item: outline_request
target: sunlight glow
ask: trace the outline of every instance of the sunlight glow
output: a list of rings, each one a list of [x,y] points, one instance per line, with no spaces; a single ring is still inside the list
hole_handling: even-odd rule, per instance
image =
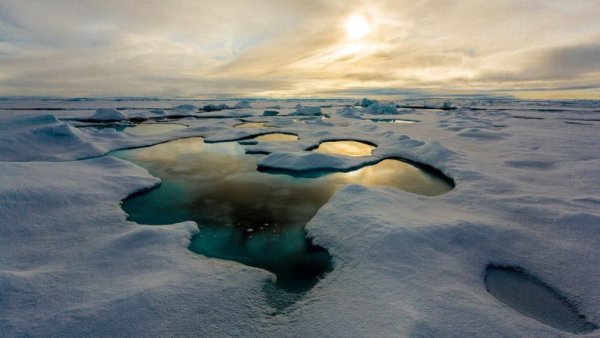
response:
[[[346,20],[345,28],[347,35],[350,39],[358,39],[363,37],[367,35],[371,30],[370,24],[364,17],[356,15],[351,17]]]

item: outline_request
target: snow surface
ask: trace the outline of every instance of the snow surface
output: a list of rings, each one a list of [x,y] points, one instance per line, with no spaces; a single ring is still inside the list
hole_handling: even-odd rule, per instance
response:
[[[570,336],[507,307],[485,290],[484,273],[489,263],[521,267],[563,295],[594,323],[600,324],[600,146],[600,102],[590,101],[553,102],[482,99],[452,100],[456,110],[400,109],[401,117],[421,121],[410,125],[371,122],[367,108],[343,108],[353,101],[301,101],[303,107],[316,107],[331,118],[324,120],[318,116],[262,116],[265,107],[280,106],[281,115],[297,112],[298,101],[252,101],[252,108],[244,109],[245,122],[268,122],[269,127],[253,129],[232,128],[240,122],[240,112],[188,113],[175,121],[188,127],[160,135],[134,136],[111,129],[93,130],[76,128],[97,109],[124,107],[123,114],[157,118],[154,109],[162,109],[169,117],[178,103],[204,107],[208,102],[81,100],[0,100],[0,239],[0,336],[208,336],[314,337],[327,336],[373,337],[392,336]],[[425,197],[390,188],[371,189],[355,185],[343,187],[306,226],[315,243],[328,249],[334,258],[334,269],[296,304],[278,313],[266,301],[263,289],[271,273],[229,261],[205,258],[186,250],[192,235],[199,230],[193,222],[164,226],[145,226],[126,221],[118,203],[126,196],[159,183],[145,169],[105,155],[111,150],[148,145],[184,137],[201,136],[209,142],[252,138],[273,131],[298,134],[299,142],[257,142],[246,149],[269,154],[260,162],[275,168],[303,170],[324,166],[341,168],[389,157],[402,157],[436,167],[455,180],[455,190],[437,197]],[[306,152],[323,141],[335,139],[364,140],[378,145],[371,157],[355,158]],[[434,100],[406,102],[406,106],[442,106]],[[50,106],[65,109],[46,111],[36,109]],[[229,100],[210,104],[235,104]]]
[[[125,119],[126,117],[124,114],[115,109],[109,108],[100,108],[96,110],[95,114],[90,117],[91,120],[104,121],[119,121]]]
[[[173,110],[180,111],[192,111],[197,109],[199,108],[194,105],[190,104],[181,104],[183,105],[178,105],[174,107],[173,106]]]
[[[316,106],[303,106],[302,104],[298,104],[297,106],[296,104],[296,111],[289,114],[292,115],[315,116],[319,116],[323,114],[320,107]]]

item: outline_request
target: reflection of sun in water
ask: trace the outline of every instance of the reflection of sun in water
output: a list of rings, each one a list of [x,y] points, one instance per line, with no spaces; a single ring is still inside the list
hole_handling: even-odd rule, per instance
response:
[[[357,39],[361,38],[365,36],[370,32],[371,28],[369,23],[363,16],[356,15],[347,19],[345,24],[345,28],[348,38],[353,39]]]

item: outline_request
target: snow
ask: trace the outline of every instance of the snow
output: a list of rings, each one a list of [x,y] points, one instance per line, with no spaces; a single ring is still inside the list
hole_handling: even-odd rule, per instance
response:
[[[163,109],[151,109],[150,111],[151,113],[159,116],[163,116],[167,114],[166,113]]]
[[[111,150],[148,145],[184,137],[201,136],[210,141],[246,139],[249,144],[266,129],[232,128],[241,122],[237,113],[192,113],[175,122],[189,127],[159,135],[135,136],[109,130],[94,131],[75,127],[99,108],[134,107],[145,117],[156,116],[151,109],[168,109],[174,102],[93,100],[76,102],[56,100],[51,103],[65,111],[5,110],[0,113],[0,331],[3,336],[265,336],[352,336],[570,336],[506,306],[487,291],[484,282],[485,270],[490,264],[521,267],[573,303],[592,323],[600,324],[600,248],[597,243],[600,236],[600,150],[597,130],[600,118],[600,103],[593,101],[556,102],[483,99],[453,99],[454,110],[402,109],[402,118],[421,121],[410,125],[370,122],[364,108],[342,108],[353,101],[253,101],[246,122],[267,122],[279,132],[298,134],[299,142],[262,142],[246,146],[248,151],[267,153],[260,165],[289,170],[345,169],[385,158],[400,157],[432,166],[453,178],[457,186],[451,192],[430,198],[388,188],[366,188],[350,184],[337,193],[306,226],[310,237],[334,256],[334,269],[295,304],[278,313],[265,300],[264,284],[275,277],[267,272],[226,260],[208,259],[186,250],[190,238],[199,228],[192,222],[163,226],[148,226],[128,222],[118,203],[125,197],[160,182],[138,166],[104,155]],[[378,145],[371,157],[351,158],[307,151],[322,142],[335,139],[363,140]],[[5,100],[6,108],[48,106],[48,102]],[[281,106],[281,116],[308,108],[305,115],[263,117],[267,106]],[[411,106],[441,106],[441,101],[410,101]],[[314,114],[316,110],[332,118],[324,120]],[[183,102],[203,107],[203,101]],[[511,116],[529,116],[537,119],[519,119]]]
[[[378,101],[373,99],[363,98],[363,99],[355,103],[354,106],[358,106],[364,108],[364,111],[371,114],[396,114],[398,113],[397,109],[397,105],[393,102],[385,103],[381,103]]]
[[[312,106],[304,106],[300,104],[299,103],[296,107],[296,111],[289,114],[292,115],[313,116],[318,116],[322,115],[321,109],[320,107]]]
[[[97,154],[102,151],[102,147],[90,143],[86,134],[78,129],[58,120],[53,114],[26,117],[11,116],[5,117],[0,117],[0,161],[21,161],[44,160],[64,160],[79,156],[83,157],[89,154]]]
[[[358,160],[356,158],[338,155],[334,155],[312,152],[300,152],[294,153],[280,152],[276,152],[270,154],[259,162],[259,168],[299,172],[328,170],[345,171],[368,164],[373,163],[373,158]]]
[[[555,328],[572,333],[586,333],[599,328],[590,323],[569,303],[556,294],[553,290],[533,276],[528,274],[517,267],[507,267],[487,266],[485,280],[487,290],[499,300],[523,314]]]
[[[178,105],[174,107],[173,106],[173,110],[182,111],[190,111],[197,110],[198,108],[197,106],[190,104],[181,104],[183,105]]]
[[[190,334],[186,319],[201,314],[206,321],[191,328],[197,332],[206,332],[212,335],[235,334],[266,315],[259,298],[250,302],[260,291],[260,283],[268,276],[260,270],[198,258],[187,251],[186,247],[192,234],[197,231],[196,225],[190,222],[164,227],[149,227],[127,222],[118,202],[132,192],[158,183],[143,170],[113,157],[74,162],[0,163],[2,186],[0,197],[3,206],[0,214],[6,222],[0,222],[2,252],[0,256],[1,326],[2,336],[136,336],[140,334],[158,336]],[[245,299],[256,313],[251,317],[238,317],[237,304]],[[243,274],[245,279],[229,277],[233,274]]]
[[[397,109],[396,104],[387,104],[373,103],[367,107],[367,111],[372,114],[396,114],[398,113]]]
[[[234,109],[251,109],[252,107],[249,101],[240,101],[234,105]]]
[[[376,100],[372,100],[367,98],[363,98],[363,99],[359,101],[354,104],[356,106],[369,107],[370,105],[378,103],[378,101]]]
[[[360,114],[359,111],[351,107],[343,107],[339,114],[339,116],[345,117],[347,118],[362,119],[362,117],[358,115]]]
[[[203,106],[202,110],[209,112],[214,111],[218,111],[227,109],[231,109],[230,108],[227,104],[210,104]]]
[[[100,108],[96,110],[95,114],[90,117],[91,120],[102,121],[119,121],[127,118],[126,117],[123,113],[122,113],[116,110],[117,109],[107,108]]]

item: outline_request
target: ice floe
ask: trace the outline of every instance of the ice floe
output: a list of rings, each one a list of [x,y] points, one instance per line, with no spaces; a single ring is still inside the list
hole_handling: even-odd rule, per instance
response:
[[[96,111],[90,118],[91,120],[102,121],[119,121],[127,118],[126,117],[123,113],[115,109],[109,108],[100,108],[96,110]]]

